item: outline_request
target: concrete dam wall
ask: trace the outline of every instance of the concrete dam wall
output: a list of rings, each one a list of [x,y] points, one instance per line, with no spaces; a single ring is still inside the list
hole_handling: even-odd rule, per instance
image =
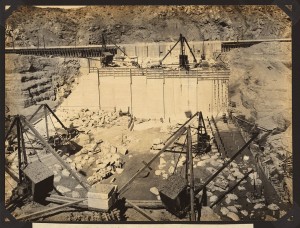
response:
[[[105,110],[121,110],[125,112],[129,109],[135,117],[143,118],[186,119],[186,112],[192,112],[201,111],[206,115],[215,115],[226,110],[228,103],[228,89],[229,71],[210,71],[196,70],[186,71],[153,69],[126,69],[101,69],[97,72],[91,73],[87,76],[81,77],[86,85],[81,88],[78,97],[74,98],[74,102],[69,99],[72,104],[76,103],[77,107],[98,108]],[[62,106],[69,106],[65,102]]]
[[[177,42],[154,42],[152,43],[145,43],[127,44],[123,44],[119,45],[121,49],[125,51],[128,56],[138,56],[138,62],[140,63],[148,59],[160,59],[164,57],[167,53],[174,45]],[[221,52],[221,41],[205,41],[203,44],[203,41],[192,41],[188,42],[198,62],[203,52],[205,53],[207,58],[212,59],[215,52]],[[172,62],[178,63],[178,59],[180,52],[180,44],[178,44],[171,52],[169,56],[165,59],[164,63],[174,63]],[[185,51],[189,58],[190,62],[194,61],[192,55],[186,45],[186,51]],[[122,54],[120,50],[117,50],[117,54]]]

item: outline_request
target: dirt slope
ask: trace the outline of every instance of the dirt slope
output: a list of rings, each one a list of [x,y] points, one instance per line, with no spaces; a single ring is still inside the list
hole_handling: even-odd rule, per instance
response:
[[[7,21],[7,33],[14,37],[16,46],[32,46],[43,45],[43,34],[46,46],[65,45],[75,45],[75,36],[77,45],[100,44],[102,31],[106,31],[109,40],[119,43],[124,43],[162,41],[173,41],[178,39],[179,33],[183,33],[189,40],[226,40],[247,39],[270,38],[283,38],[291,36],[291,22],[285,13],[276,6],[133,6],[89,6],[83,8],[70,10],[38,8],[32,7],[21,7],[10,16]],[[7,34],[6,41],[6,45],[11,47],[11,38]]]
[[[245,115],[246,119],[270,130],[276,128],[283,132],[268,137],[265,147],[265,151],[271,151],[277,156],[283,155],[287,157],[291,156],[292,150],[292,96],[291,43],[281,43],[275,42],[273,43],[263,43],[255,45],[249,48],[239,49],[233,50],[226,54],[227,60],[230,64],[231,68],[229,91],[230,100],[236,103],[236,107],[235,112],[242,115]]]
[[[255,120],[260,125],[266,128],[271,129],[277,127],[285,131],[291,124],[291,103],[292,99],[291,84],[292,79],[291,70],[291,43],[283,43],[275,42],[273,43],[262,43],[248,48],[244,48],[233,50],[226,54],[231,68],[231,73],[230,77],[229,90],[231,100],[237,103],[238,110],[249,119]]]

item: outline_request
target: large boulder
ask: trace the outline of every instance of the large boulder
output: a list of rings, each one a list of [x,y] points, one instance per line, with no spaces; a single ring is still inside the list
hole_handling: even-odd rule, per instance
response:
[[[59,192],[63,194],[72,191],[68,188],[60,185],[59,184],[56,188]]]
[[[229,212],[227,215],[227,217],[231,218],[233,221],[239,221],[240,219],[238,215],[232,212]]]

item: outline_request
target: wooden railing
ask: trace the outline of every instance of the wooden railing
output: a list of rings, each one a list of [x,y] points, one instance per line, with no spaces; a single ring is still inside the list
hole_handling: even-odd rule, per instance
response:
[[[102,77],[134,77],[145,76],[150,79],[176,78],[180,78],[185,77],[203,79],[215,78],[222,79],[229,79],[229,75],[230,71],[228,70],[219,71],[207,70],[192,70],[188,71],[184,70],[173,70],[159,69],[137,68],[105,68],[107,69],[98,68],[99,76]],[[96,72],[97,67],[90,67],[90,72]]]

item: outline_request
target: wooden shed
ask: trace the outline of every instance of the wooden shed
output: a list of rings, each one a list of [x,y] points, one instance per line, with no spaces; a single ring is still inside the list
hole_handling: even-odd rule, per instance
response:
[[[54,174],[46,165],[39,161],[35,161],[35,162],[29,164],[24,168],[23,172],[28,180],[30,180],[31,184],[31,188],[34,202],[35,201],[39,201],[44,200],[48,193],[52,191],[53,189]]]

